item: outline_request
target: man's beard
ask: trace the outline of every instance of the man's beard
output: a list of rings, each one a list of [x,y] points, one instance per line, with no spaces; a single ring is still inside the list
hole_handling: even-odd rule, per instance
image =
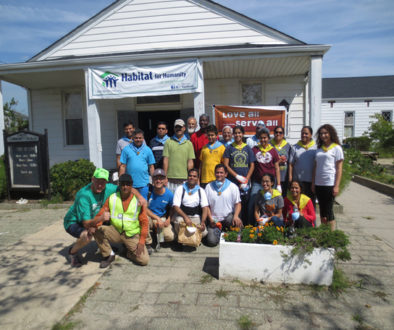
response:
[[[192,134],[197,130],[195,128],[189,128],[187,129],[190,136]]]

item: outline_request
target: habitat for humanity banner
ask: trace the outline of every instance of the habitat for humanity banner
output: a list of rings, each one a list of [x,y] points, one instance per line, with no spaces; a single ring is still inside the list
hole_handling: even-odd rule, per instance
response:
[[[193,60],[180,63],[172,63],[156,65],[144,65],[136,66],[132,65],[90,68],[88,69],[89,99],[95,99],[121,98],[128,97],[160,95],[178,94],[200,92],[201,86],[202,73],[201,66],[198,60]]]
[[[232,106],[216,105],[213,107],[215,122],[219,132],[222,132],[223,127],[226,126],[234,127],[239,125],[244,127],[245,135],[254,135],[256,131],[256,126],[259,121],[264,121],[265,126],[270,130],[271,134],[276,126],[280,126],[285,127],[286,108],[282,106],[259,107],[253,106],[254,107],[240,106]]]

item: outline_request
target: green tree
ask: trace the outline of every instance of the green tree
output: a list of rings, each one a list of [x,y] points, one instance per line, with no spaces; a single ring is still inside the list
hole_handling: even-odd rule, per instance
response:
[[[370,117],[373,119],[367,132],[366,133],[374,142],[378,150],[379,149],[388,149],[393,152],[394,148],[394,131],[392,123],[388,121],[380,114],[376,114]]]
[[[3,108],[4,112],[4,124],[6,132],[9,134],[28,128],[28,120],[21,114],[15,110],[15,107],[18,103],[13,97],[10,101],[5,103]]]

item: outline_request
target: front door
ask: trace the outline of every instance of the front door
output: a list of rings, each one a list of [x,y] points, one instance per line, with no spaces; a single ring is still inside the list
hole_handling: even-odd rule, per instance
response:
[[[173,127],[175,120],[180,118],[180,113],[179,109],[174,111],[150,111],[138,112],[138,127],[144,131],[145,140],[149,145],[149,141],[156,135],[156,127],[158,122],[162,121],[167,123],[168,127],[168,135],[171,136],[174,134]]]

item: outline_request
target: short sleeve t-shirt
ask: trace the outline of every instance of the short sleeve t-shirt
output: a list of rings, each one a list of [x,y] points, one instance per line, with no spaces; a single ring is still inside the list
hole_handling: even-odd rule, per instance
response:
[[[303,148],[299,144],[295,144],[292,148],[290,154],[289,163],[293,165],[293,179],[297,180],[301,182],[312,182],[312,177],[313,169],[317,147],[315,143],[312,147],[307,149]]]
[[[336,168],[336,162],[344,159],[344,155],[341,146],[337,145],[329,150],[325,152],[322,148],[317,149],[315,161],[316,165],[315,185],[320,186],[334,186],[335,182]]]
[[[201,199],[201,201],[199,195],[198,190],[191,195],[190,195],[185,191],[184,195],[183,193],[184,189],[183,185],[181,185],[176,188],[174,196],[173,203],[174,206],[181,207],[181,204],[187,207],[193,208],[196,207],[200,204],[201,207],[205,207],[208,206],[208,202],[206,194],[203,188],[198,189],[200,190]],[[182,200],[182,196],[183,194],[183,199]]]
[[[216,179],[215,176],[215,166],[222,162],[223,155],[225,151],[225,147],[222,143],[218,148],[211,150],[205,145],[201,150],[200,156],[201,166],[201,182],[206,183],[210,182]]]
[[[228,145],[226,148],[223,158],[229,158],[229,165],[231,169],[232,169],[239,175],[246,177],[248,173],[251,163],[255,162],[255,156],[250,147],[246,145],[240,150],[236,148],[233,144]],[[228,179],[238,185],[238,181],[234,177],[229,174]]]
[[[71,206],[64,219],[64,226],[66,230],[71,224],[76,223],[81,223],[84,221],[93,219],[100,210],[109,196],[117,191],[118,186],[108,183],[107,183],[104,191],[99,194],[93,194],[91,187],[91,182],[89,184],[80,189],[77,194],[73,205]]]
[[[134,188],[139,188],[147,186],[149,183],[149,165],[155,164],[154,156],[150,148],[145,144],[144,147],[140,150],[138,154],[129,146],[124,148],[121,154],[120,161],[122,164],[126,164],[126,173],[132,176]]]
[[[236,204],[241,202],[239,189],[235,184],[231,182],[229,186],[219,195],[215,189],[211,187],[211,184],[208,184],[205,189],[210,207],[213,219],[217,221],[221,221],[225,219],[229,214],[234,212],[235,203]]]
[[[279,161],[279,156],[274,147],[269,151],[263,154],[260,149],[256,145],[252,150],[254,154],[256,159],[255,164],[255,169],[253,175],[253,181],[261,183],[262,178],[263,174],[268,173],[272,175],[276,178],[275,167],[275,163]]]
[[[255,204],[259,207],[260,214],[261,216],[265,214],[269,216],[271,216],[278,213],[280,209],[284,208],[284,201],[282,196],[278,193],[279,195],[270,199],[271,200],[265,200],[264,195],[260,191],[257,196]]]
[[[123,149],[130,144],[130,140],[128,139],[127,138],[127,142],[125,138],[122,138],[117,141],[116,150],[116,155],[118,155],[120,156]]]
[[[187,179],[187,166],[188,160],[194,159],[195,157],[193,146],[191,142],[186,139],[180,143],[174,139],[170,138],[164,143],[163,157],[168,157],[168,164],[167,177],[170,179]]]
[[[289,157],[291,149],[291,145],[288,143],[286,143],[286,145],[279,149],[274,146],[275,150],[278,152],[279,158],[279,165],[281,182],[284,182],[286,179],[286,177],[288,169],[288,165]]]
[[[172,207],[173,199],[173,193],[167,188],[165,188],[165,192],[161,195],[155,194],[154,190],[152,192],[148,202],[149,202],[149,204],[148,208],[156,215],[160,217],[161,217],[165,216],[168,210]]]

